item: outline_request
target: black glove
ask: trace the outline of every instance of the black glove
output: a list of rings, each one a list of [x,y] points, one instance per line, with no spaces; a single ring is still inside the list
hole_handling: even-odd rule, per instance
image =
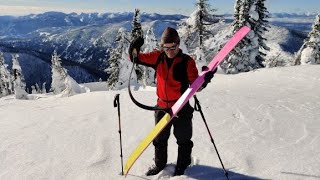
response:
[[[139,36],[130,43],[129,52],[128,52],[130,56],[131,61],[133,58],[133,51],[135,48],[138,54],[140,51],[141,46],[144,44],[144,40],[143,38]]]
[[[204,89],[207,85],[207,84],[211,82],[211,79],[215,76],[213,75],[217,72],[217,68],[216,67],[213,71],[209,71],[205,74],[204,78],[204,82],[201,88],[202,89]],[[204,71],[208,70],[208,67],[207,66],[203,66],[202,69],[202,71]]]

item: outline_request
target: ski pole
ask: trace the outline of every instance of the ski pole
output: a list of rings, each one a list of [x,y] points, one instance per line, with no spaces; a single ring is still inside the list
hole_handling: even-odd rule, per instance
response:
[[[194,95],[195,103],[195,111],[199,111],[204,122],[210,137],[211,141],[213,144],[218,157],[224,171],[224,173],[227,179],[229,180],[228,173],[225,168],[222,161],[216,146],[214,142],[214,140],[212,136],[208,126],[205,118],[201,108],[200,103],[196,96],[197,95]]]
[[[120,94],[116,94],[114,98],[114,107],[119,107],[117,108],[118,110],[119,129],[119,132],[118,130],[120,137],[120,149],[121,165],[121,171],[122,169],[121,173],[122,171],[121,175],[124,175],[123,166],[123,160],[122,147],[122,143],[121,130],[121,126],[120,111],[120,103],[119,98]]]

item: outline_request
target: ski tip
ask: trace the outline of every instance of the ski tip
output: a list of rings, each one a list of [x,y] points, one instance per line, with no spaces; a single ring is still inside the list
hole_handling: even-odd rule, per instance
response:
[[[241,27],[239,31],[242,30],[247,32],[251,31],[251,28],[247,26],[242,26],[244,27]]]
[[[130,169],[126,168],[125,167],[123,176],[126,178]]]

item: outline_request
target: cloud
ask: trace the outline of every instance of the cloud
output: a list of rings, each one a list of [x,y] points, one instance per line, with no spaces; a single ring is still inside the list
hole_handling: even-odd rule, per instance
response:
[[[37,14],[42,13],[50,11],[56,11],[68,13],[74,12],[78,13],[82,12],[89,13],[96,12],[100,12],[104,11],[100,9],[86,8],[81,8],[81,9],[65,7],[54,7],[36,6],[14,6],[0,5],[0,15],[15,15],[20,16],[18,15]]]
[[[20,15],[32,12],[38,12],[42,10],[42,8],[38,7],[32,7],[28,6],[30,7],[22,6],[12,6],[0,5],[0,14],[3,15]]]

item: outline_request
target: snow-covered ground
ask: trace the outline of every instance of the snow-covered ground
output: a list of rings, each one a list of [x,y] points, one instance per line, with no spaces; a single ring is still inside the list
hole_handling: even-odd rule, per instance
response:
[[[298,66],[266,69],[261,69],[251,72],[234,75],[217,74],[207,88],[198,94],[205,116],[222,159],[230,175],[230,179],[252,179],[256,178],[267,179],[295,180],[302,179],[320,179],[320,65],[315,65]],[[113,100],[116,93],[120,94],[123,149],[124,161],[154,125],[153,113],[139,108],[132,103],[126,90],[120,91],[97,91],[101,85],[90,84],[92,92],[63,98],[51,95],[40,95],[34,100],[16,100],[12,95],[0,99],[0,180],[7,180],[39,180],[48,179],[60,180],[91,179],[102,180],[125,179],[120,175],[121,167],[117,109],[113,107]],[[221,166],[199,113],[195,111],[193,120],[194,128],[194,135],[193,164],[186,172],[185,176],[175,177],[168,176],[173,170],[177,155],[177,146],[172,135],[169,144],[168,165],[165,170],[156,176],[150,177],[143,176],[149,166],[153,164],[153,149],[152,144],[137,161],[126,179],[225,179]],[[146,104],[153,105],[156,99],[154,89],[135,91],[134,96]]]

